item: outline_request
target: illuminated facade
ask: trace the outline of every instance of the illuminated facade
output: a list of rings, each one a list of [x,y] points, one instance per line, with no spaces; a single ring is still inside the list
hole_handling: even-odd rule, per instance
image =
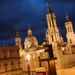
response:
[[[4,74],[11,75],[21,75],[22,71],[27,72],[28,70],[28,68],[27,63],[30,67],[30,71],[35,71],[35,68],[39,67],[39,57],[42,58],[48,58],[48,53],[43,51],[42,52],[38,52],[37,50],[38,48],[42,49],[41,48],[45,46],[43,45],[48,45],[51,44],[53,49],[54,56],[57,57],[56,65],[58,69],[59,68],[69,67],[69,65],[75,65],[74,62],[75,64],[75,60],[71,60],[74,59],[75,55],[75,35],[73,29],[72,23],[69,19],[67,15],[66,17],[65,26],[66,30],[66,34],[67,42],[64,42],[62,35],[60,34],[58,26],[57,27],[55,12],[54,14],[50,7],[50,4],[48,4],[47,15],[46,13],[47,27],[48,27],[47,30],[45,39],[42,44],[41,46],[39,46],[38,41],[36,38],[36,37],[33,36],[31,28],[29,28],[27,32],[27,36],[24,41],[24,49],[22,48],[21,39],[19,36],[18,31],[16,34],[15,42],[15,46],[4,46],[0,47],[0,55],[1,53],[0,60],[0,75],[6,75]],[[48,63],[46,62],[42,62],[42,66],[46,67],[47,69]],[[29,62],[26,57],[29,52],[30,57]]]
[[[22,73],[22,69],[20,59],[19,52],[19,48],[16,46],[0,46],[0,75],[21,75]]]
[[[38,42],[36,38],[36,37],[33,36],[31,28],[29,28],[27,32],[27,37],[25,38],[24,45],[24,49],[25,53],[30,53],[30,62],[29,60],[30,64],[29,64],[32,72],[33,70],[34,72],[34,69],[38,67],[38,54],[36,54],[36,51],[35,53],[37,46],[38,48]],[[28,61],[27,63],[26,55],[24,55],[24,59],[26,60],[23,60],[23,66],[25,64],[24,70],[27,71],[28,70],[27,67]]]
[[[73,64],[74,66],[75,61],[70,60],[75,56],[75,50],[74,52],[75,46],[75,35],[73,31],[72,23],[69,19],[67,15],[65,24],[66,30],[66,34],[67,42],[64,42],[63,38],[59,31],[59,29],[56,22],[56,17],[52,10],[51,11],[50,4],[48,4],[48,7],[46,17],[48,27],[47,30],[46,37],[43,43],[42,42],[42,46],[46,45],[51,44],[53,48],[54,56],[57,57],[57,63],[56,61],[57,65],[56,63],[57,68],[59,68],[70,67],[68,66]],[[48,54],[44,52],[38,54],[37,52],[36,54],[36,50],[38,46],[39,48],[38,43],[38,41],[34,39],[33,35],[32,35],[32,31],[30,28],[28,31],[28,35],[31,35],[31,36],[26,37],[25,40],[24,44],[25,48],[25,51],[31,52],[35,52],[31,55],[31,60],[29,60],[33,62],[30,62],[31,70],[32,68],[35,69],[37,67],[38,67],[37,63],[38,64],[39,63],[38,60],[39,55],[41,58],[45,58],[48,57]],[[42,66],[46,66],[45,67],[48,65],[47,62],[42,62]],[[34,62],[36,62],[35,66],[37,66],[35,67],[33,67]],[[34,56],[35,59],[33,59]],[[66,59],[65,61],[63,60]]]
[[[21,40],[18,34],[18,33],[17,31],[15,41],[15,45],[11,46],[0,46],[0,75],[22,75],[23,74],[22,71],[22,67],[21,63],[22,65],[21,59],[22,51]]]
[[[27,32],[28,36],[25,38],[24,45],[26,47],[24,47],[26,50],[30,48],[34,48],[38,47],[38,43],[37,39],[33,36],[32,32],[33,31],[29,28]],[[29,51],[31,51],[30,49]]]
[[[70,21],[68,16],[66,16],[66,20],[65,24],[66,30],[67,34],[66,32],[67,42],[71,45],[75,45],[75,36],[73,28],[72,22]]]
[[[48,4],[48,13],[46,15],[47,22],[48,28],[46,36],[46,40],[48,41],[45,41],[49,44],[52,44],[53,48],[54,55],[57,57],[57,66],[58,68],[63,67],[61,68],[68,67],[70,66],[68,65],[72,66],[70,65],[74,65],[75,61],[70,60],[75,56],[74,48],[75,50],[75,35],[73,29],[72,23],[69,19],[67,15],[66,17],[65,26],[66,30],[66,34],[67,42],[64,42],[63,37],[61,35],[57,26],[56,20],[56,16],[55,15],[52,11],[50,7],[50,4]],[[66,59],[65,61],[63,60]],[[63,65],[64,64],[66,65]]]
[[[49,44],[53,44],[60,43],[62,42],[59,30],[57,26],[56,20],[56,16],[55,15],[52,11],[50,7],[50,4],[48,4],[48,8],[46,16],[48,28],[47,31],[47,33]]]

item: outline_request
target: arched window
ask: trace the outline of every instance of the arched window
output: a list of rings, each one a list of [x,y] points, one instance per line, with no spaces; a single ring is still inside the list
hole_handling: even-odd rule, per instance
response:
[[[54,41],[53,36],[52,34],[52,41]]]
[[[51,27],[51,23],[49,19],[50,28]]]
[[[70,43],[72,43],[72,40],[70,38]]]

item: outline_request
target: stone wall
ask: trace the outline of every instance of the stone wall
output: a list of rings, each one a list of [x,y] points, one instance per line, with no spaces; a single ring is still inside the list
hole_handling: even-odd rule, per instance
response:
[[[61,67],[63,68],[67,68],[75,66],[75,54],[71,54],[73,55],[62,55],[60,59],[61,63]]]

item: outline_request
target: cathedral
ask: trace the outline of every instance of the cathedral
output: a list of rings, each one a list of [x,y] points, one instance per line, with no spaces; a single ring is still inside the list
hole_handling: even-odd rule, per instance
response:
[[[47,15],[46,13],[47,27],[47,31],[45,35],[45,39],[41,45],[41,46],[38,44],[38,41],[34,35],[33,37],[32,31],[30,27],[29,28],[27,32],[27,37],[25,38],[24,45],[24,49],[22,49],[21,40],[22,39],[18,36],[18,32],[16,35],[16,40],[15,38],[16,42],[16,45],[18,45],[20,50],[20,54],[22,58],[23,56],[22,62],[24,72],[25,71],[27,71],[27,62],[25,58],[26,58],[26,53],[30,53],[31,58],[30,61],[30,65],[31,71],[35,70],[35,68],[39,67],[39,66],[38,62],[39,64],[38,57],[40,56],[42,58],[48,57],[47,53],[43,52],[42,53],[38,52],[37,53],[37,48],[40,47],[43,47],[45,45],[50,45],[51,43],[53,50],[54,56],[58,57],[57,58],[56,64],[57,68],[65,68],[70,67],[75,65],[75,60],[73,60],[75,56],[75,34],[73,28],[72,21],[68,18],[70,17],[66,16],[64,26],[65,24],[66,33],[66,37],[67,41],[65,43],[62,36],[60,32],[59,33],[59,29],[56,22],[56,18],[55,14],[51,9],[51,7],[49,3],[48,2]],[[47,63],[46,62],[41,64],[44,66],[46,66]]]
[[[30,26],[27,31],[27,36],[25,37],[23,45],[24,45],[24,49],[22,46],[22,42],[18,32],[16,32],[15,40],[15,44],[13,45],[8,45],[10,46],[6,45],[0,46],[0,75],[36,75],[36,69],[42,67],[46,69],[46,71],[49,71],[49,66],[51,66],[53,70],[53,64],[56,69],[56,71],[59,69],[73,68],[71,67],[75,66],[75,35],[72,22],[67,14],[65,17],[65,22],[64,24],[66,32],[66,37],[67,41],[65,42],[63,39],[63,37],[60,32],[57,24],[57,21],[55,13],[52,11],[50,3],[48,3],[46,16],[44,17],[46,17],[47,27],[47,29],[45,35],[44,33],[45,37],[42,43],[40,44],[42,45],[39,45],[39,41],[37,39],[33,34],[33,32]],[[47,48],[49,52],[52,53],[54,58],[56,57],[57,58],[56,60],[52,59],[51,60],[53,60],[52,66],[48,64],[50,64],[50,60],[51,56],[50,58],[48,51],[47,53],[46,50]],[[41,62],[40,59],[47,59],[47,61],[45,61]],[[50,49],[47,47],[49,46],[51,45],[52,49]],[[30,73],[30,74],[27,73],[31,72]],[[39,34],[38,36],[40,36]]]

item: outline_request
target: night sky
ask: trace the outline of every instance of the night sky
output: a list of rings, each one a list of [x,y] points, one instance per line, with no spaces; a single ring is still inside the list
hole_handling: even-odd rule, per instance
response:
[[[0,0],[0,45],[8,44],[9,45],[14,44],[15,41],[14,40],[16,31],[20,32],[19,33],[19,35],[22,39],[22,44],[27,34],[27,30],[29,25],[30,25],[33,31],[33,35],[36,36],[36,37],[38,40],[40,44],[43,40],[45,36],[45,34],[47,27],[46,19],[47,7],[47,3],[48,1],[46,0]],[[65,35],[66,33],[64,24],[65,20],[65,15],[68,14],[70,18],[73,23],[74,31],[75,29],[75,0],[52,0],[50,1],[51,3],[51,7],[54,13],[56,14],[57,18],[57,23],[61,33],[65,40]]]

